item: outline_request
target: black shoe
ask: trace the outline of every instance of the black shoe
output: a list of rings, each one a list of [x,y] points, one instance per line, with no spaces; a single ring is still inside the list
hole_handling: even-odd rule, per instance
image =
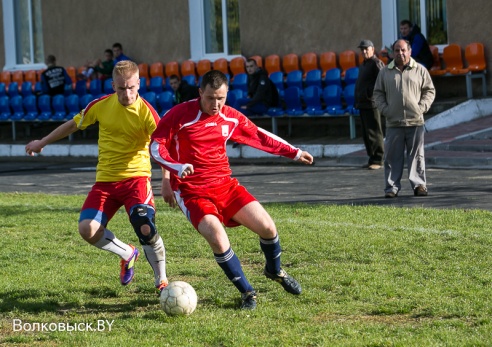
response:
[[[264,272],[265,276],[270,279],[275,281],[281,284],[284,289],[288,292],[295,295],[299,295],[300,294],[302,290],[300,285],[294,278],[289,275],[282,269],[280,269],[280,272],[276,274],[272,274],[268,272],[266,268],[265,267]]]
[[[391,191],[390,192],[386,192],[385,194],[385,198],[396,198],[398,195],[398,193],[395,193]]]
[[[253,310],[255,309],[257,304],[256,299],[256,293],[254,290],[249,292],[243,293],[241,295],[242,303],[240,308],[246,310]]]
[[[421,185],[416,187],[415,186],[414,192],[414,196],[427,196],[428,194],[426,186]]]

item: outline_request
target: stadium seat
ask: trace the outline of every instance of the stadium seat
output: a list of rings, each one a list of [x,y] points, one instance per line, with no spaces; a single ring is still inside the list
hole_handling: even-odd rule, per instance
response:
[[[189,85],[194,86],[196,86],[197,82],[196,80],[196,76],[194,75],[183,75],[182,80],[186,81]]]
[[[156,77],[152,77],[150,81],[149,87],[148,89],[156,94],[156,95],[161,93],[164,89],[163,84],[163,78],[159,76],[154,76]]]
[[[77,69],[73,66],[69,66],[65,68],[67,72],[67,73],[71,79],[72,80],[72,84],[75,84],[77,80]],[[25,76],[26,81],[27,80],[27,76]],[[35,83],[34,81],[33,84]]]
[[[31,95],[33,95],[33,87],[32,82],[28,81],[26,81],[22,83],[21,90],[21,95],[24,97]]]
[[[275,72],[282,72],[281,66],[280,63],[280,59],[279,55],[273,54],[268,56],[265,59],[265,69],[269,75],[270,75]]]
[[[441,61],[439,56],[438,47],[431,45],[429,47],[432,53],[433,57],[433,64],[431,68],[429,70],[430,75],[433,76],[437,76],[446,74],[446,69],[442,69]]]
[[[287,75],[285,83],[287,88],[293,86],[298,87],[302,95],[303,85],[303,80],[302,71],[300,70],[293,70],[286,74]]]
[[[12,110],[12,114],[11,115],[10,120],[17,121],[23,119],[24,115],[24,111],[23,104],[22,96],[18,95],[9,98],[10,106]]]
[[[145,93],[149,91],[148,82],[147,84],[147,79],[144,77],[140,77],[140,82],[139,91],[138,89],[139,94],[141,94]],[[157,76],[156,78],[161,78]]]
[[[37,75],[35,70],[28,70],[24,72],[24,81],[32,82],[31,83],[31,85],[34,86],[37,81]]]
[[[319,69],[318,64],[318,59],[316,53],[312,52],[307,52],[309,53],[304,53],[301,57],[301,70],[302,68],[304,78],[306,78],[308,72],[313,70],[317,70]]]
[[[236,57],[230,60],[229,67],[232,74],[232,82],[237,74],[242,74],[246,73],[245,66],[245,59],[242,57]]]
[[[481,72],[486,70],[486,62],[484,50],[484,47],[482,43],[469,43],[465,48],[465,58],[468,64],[468,70],[474,72]]]
[[[56,95],[52,97],[52,102],[53,114],[51,118],[52,120],[56,121],[60,121],[65,119],[67,115],[66,109],[65,106],[65,96],[63,95]]]
[[[11,78],[12,82],[15,82],[19,85],[17,86],[21,86],[24,81],[24,75],[23,71],[19,70],[11,72]]]
[[[179,65],[177,61],[171,61],[165,64],[165,76],[168,77],[172,76],[173,75],[178,75],[176,76],[180,77]]]
[[[40,95],[42,92],[42,83],[39,81],[35,83],[34,87],[34,91],[33,91],[35,95]]]
[[[345,112],[347,113],[354,114],[358,114],[358,109],[357,111],[354,107],[355,101],[355,84],[351,84],[346,86],[343,90],[343,99],[345,100],[346,106]]]
[[[65,100],[65,105],[67,110],[67,114],[66,118],[68,119],[72,119],[75,115],[79,113],[81,109],[79,103],[79,96],[75,94],[66,97]]]
[[[238,89],[246,93],[248,92],[248,75],[245,73],[238,73],[232,81],[231,83],[232,85],[232,89]]]
[[[8,87],[7,92],[7,93],[9,97],[13,97],[19,95],[19,86],[17,82],[11,82]]]
[[[305,110],[308,115],[321,115],[325,113],[322,107],[321,99],[322,91],[320,87],[316,86],[309,86],[304,89],[303,94],[304,100],[306,104],[306,110]]]
[[[317,69],[313,69],[313,70],[308,71],[305,78],[305,83],[306,87],[311,86],[316,86],[320,88],[322,88],[322,80],[321,78],[322,74],[321,70]]]
[[[353,50],[348,50],[341,52],[339,55],[339,63],[342,73],[342,77],[344,77],[347,69],[358,66],[357,65],[356,54]]]
[[[149,71],[149,65],[146,63],[140,63],[139,65],[138,63],[139,72],[139,76],[140,78],[144,77],[148,80],[150,76]]]
[[[249,59],[253,59],[255,60],[258,67],[263,68],[263,59],[262,57],[258,55],[254,55],[254,56],[249,57]]]
[[[87,84],[85,80],[80,80],[76,82],[75,87],[75,94],[76,94],[80,97],[86,94],[87,94]]]
[[[112,85],[112,78],[107,78],[109,79],[104,80],[103,85],[103,93],[106,94],[110,94],[114,93],[114,91]],[[141,85],[142,83],[142,77],[140,77]]]
[[[303,107],[301,97],[301,90],[297,87],[289,87],[285,89],[284,96],[284,100],[286,105],[285,109],[285,113],[291,116],[299,116],[305,114]]]
[[[149,104],[151,104],[154,109],[157,110],[157,97],[155,92],[151,91],[148,92],[142,95],[142,98],[146,100]]]
[[[344,111],[342,103],[342,88],[338,85],[333,84],[326,86],[323,90],[323,99],[326,105],[324,111],[331,115],[339,115],[344,114]]]
[[[4,95],[5,96],[0,96],[0,121],[4,121],[9,120],[11,116],[11,112],[10,107],[9,100],[8,96]]]
[[[202,76],[209,71],[212,70],[212,64],[210,60],[208,59],[203,59],[199,60],[196,67],[198,76]]]
[[[237,100],[243,98],[243,91],[240,89],[231,89],[233,90],[229,90],[227,94],[226,104],[230,106],[230,107],[234,107],[235,104]]]
[[[223,58],[219,58],[213,62],[213,68],[214,70],[218,70],[222,72],[227,75],[231,75],[230,74],[228,66],[228,62],[227,59]]]
[[[73,94],[73,89],[72,84],[66,84],[64,87],[64,95],[67,96]]]
[[[380,60],[386,65],[388,65],[389,62],[388,53],[386,49],[381,49],[377,55]]]
[[[181,63],[180,73],[181,71],[181,76],[187,76],[191,75],[195,77],[196,75],[196,65],[194,61],[190,60],[186,60]]]
[[[359,68],[357,67],[353,67],[348,69],[347,69],[345,74],[344,81],[346,85],[353,84],[357,81],[358,76],[359,72]]]
[[[25,114],[23,118],[24,120],[29,121],[35,120],[38,116],[37,101],[36,96],[35,96],[31,94],[25,97],[23,97],[23,105],[25,112]]]
[[[174,106],[174,97],[172,92],[168,91],[165,91],[161,93],[157,99],[159,114],[161,117],[170,109]]]
[[[327,71],[326,70],[325,76],[323,81],[325,86],[332,85],[336,85],[341,87],[341,70],[338,68],[334,68]]]
[[[326,77],[325,76],[326,71],[327,71],[334,68],[338,68],[337,59],[336,53],[331,51],[330,51],[322,53],[319,57],[320,59],[320,66],[322,73],[322,78]]]
[[[149,77],[151,78],[159,76],[158,77],[164,78],[164,66],[162,62],[155,62],[150,65],[150,69],[149,73],[150,73]]]
[[[463,62],[462,55],[461,46],[454,44],[450,44],[444,48],[442,57],[446,67],[446,71],[452,74],[464,74],[469,71],[463,67]]]
[[[45,94],[38,97],[38,104],[39,114],[38,119],[44,121],[49,120],[52,116],[51,98],[49,95]]]
[[[95,80],[91,80],[89,86],[89,94],[91,94],[96,98],[97,98],[101,97],[103,93],[102,90],[102,84],[101,80],[97,79],[93,79]]]
[[[285,74],[288,74],[292,71],[300,70],[298,54],[290,53],[285,55],[282,58],[282,69]]]
[[[10,71],[2,71],[0,74],[0,82],[4,83],[6,87],[7,89],[11,81],[11,75]]]
[[[285,88],[284,85],[284,81],[283,72],[279,71],[275,72],[273,72],[269,77],[270,79],[274,84],[277,87],[280,97],[283,97],[284,92]]]
[[[5,84],[6,83],[0,82],[0,97],[7,96],[7,92]]]
[[[85,109],[90,102],[94,100],[94,98],[91,94],[87,94],[87,93],[79,97],[79,105],[80,109]]]

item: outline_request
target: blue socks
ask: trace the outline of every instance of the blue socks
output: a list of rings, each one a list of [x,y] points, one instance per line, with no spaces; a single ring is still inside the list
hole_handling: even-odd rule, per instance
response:
[[[232,249],[233,248],[229,248],[225,253],[219,254],[214,254],[215,259],[218,264],[222,269],[230,281],[235,285],[238,290],[242,293],[248,292],[253,290],[253,288],[247,280],[244,274],[239,260]]]
[[[281,253],[281,249],[278,234],[275,238],[271,239],[266,239],[260,238],[260,244],[261,248],[264,253],[266,260],[266,269],[269,273],[273,274],[277,274],[280,270],[281,266],[280,257]]]

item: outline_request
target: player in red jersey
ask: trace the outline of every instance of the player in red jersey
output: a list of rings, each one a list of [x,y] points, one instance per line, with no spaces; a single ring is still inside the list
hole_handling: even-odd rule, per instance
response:
[[[270,216],[261,205],[236,179],[231,177],[231,170],[226,151],[226,142],[229,140],[254,147],[272,154],[284,156],[306,164],[313,164],[313,158],[311,154],[294,147],[278,137],[258,127],[239,111],[225,105],[228,90],[226,76],[216,69],[204,74],[200,88],[200,98],[175,106],[163,116],[151,138],[151,155],[161,166],[171,172],[170,185],[163,185],[162,192],[164,200],[172,206],[177,203],[192,224],[208,242],[214,254],[215,259],[226,275],[241,293],[242,299],[241,309],[254,309],[256,305],[256,292],[246,278],[238,258],[232,249],[224,226],[231,227],[242,225],[250,229],[260,237],[260,246],[266,257],[265,276],[280,283],[288,293],[301,294],[301,285],[282,269],[280,259],[281,249],[275,224]]]
[[[149,150],[150,136],[155,129],[159,120],[159,116],[152,106],[138,95],[140,81],[138,66],[130,61],[123,61],[116,64],[113,71],[113,88],[115,93],[93,101],[73,119],[62,124],[42,139],[29,142],[26,146],[26,153],[30,155],[41,152],[45,146],[97,122],[99,123],[98,160],[95,183],[88,195],[80,213],[79,224],[79,232],[83,239],[92,245],[115,254],[121,258],[120,282],[124,285],[130,284],[134,276],[134,264],[139,254],[138,248],[118,240],[107,227],[109,221],[121,206],[125,206],[126,212],[144,250],[146,257],[154,271],[156,288],[162,289],[168,283],[165,265],[165,246],[155,227],[155,215],[154,198],[150,182],[151,170]],[[164,172],[163,177],[169,176],[169,172]],[[167,180],[162,184],[168,184]]]

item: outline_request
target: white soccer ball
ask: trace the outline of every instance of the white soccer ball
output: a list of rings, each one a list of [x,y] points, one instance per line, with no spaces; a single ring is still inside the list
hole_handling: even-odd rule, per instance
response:
[[[168,286],[161,291],[160,298],[160,303],[162,308],[165,313],[172,316],[181,315],[188,315],[194,312],[197,304],[197,296],[193,287],[189,284],[183,281],[175,281],[168,284]]]

